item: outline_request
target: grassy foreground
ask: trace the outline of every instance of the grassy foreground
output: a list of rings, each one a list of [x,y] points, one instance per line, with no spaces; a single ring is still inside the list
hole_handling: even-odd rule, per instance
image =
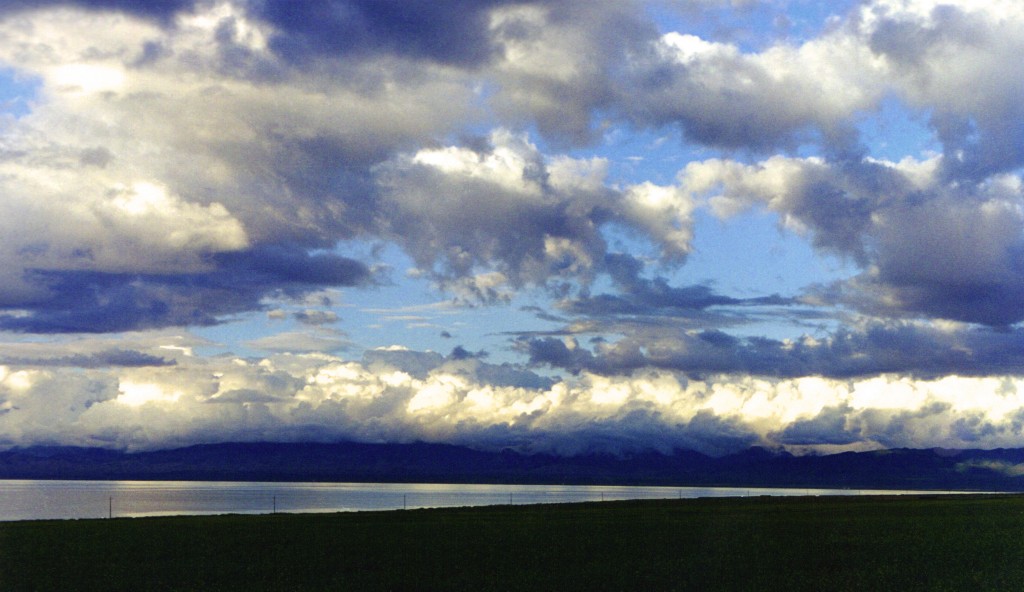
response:
[[[205,591],[320,590],[885,590],[1024,590],[1024,496],[959,496],[808,498],[749,498],[645,501],[304,515],[228,516],[0,523],[0,590],[201,590]]]

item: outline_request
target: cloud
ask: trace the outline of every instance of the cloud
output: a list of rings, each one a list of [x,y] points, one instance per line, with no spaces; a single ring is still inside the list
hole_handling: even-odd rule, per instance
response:
[[[491,36],[502,49],[502,59],[493,65],[494,81],[502,91],[492,99],[493,106],[505,120],[535,124],[544,135],[562,144],[573,145],[590,143],[597,136],[593,121],[595,111],[613,105],[616,98],[617,72],[627,68],[626,58],[631,48],[639,48],[656,35],[655,26],[638,17],[637,4],[632,1],[620,2],[559,2],[514,4],[496,9],[491,16]]]
[[[860,3],[811,38],[750,44],[658,29],[641,2],[342,0],[327,2],[264,0],[227,1],[23,0],[0,7],[0,65],[33,89],[28,109],[4,114],[0,144],[0,330],[49,336],[51,343],[0,343],[0,444],[89,443],[140,448],[231,439],[425,440],[558,451],[688,447],[718,453],[758,443],[808,449],[1021,444],[1020,374],[1024,312],[1022,69],[1024,8],[1012,0],[875,0]],[[380,253],[393,245],[412,261],[408,277],[432,282],[457,304],[514,303],[537,288],[558,304],[538,315],[546,330],[519,334],[511,345],[529,364],[491,364],[471,340],[445,354],[394,348],[368,350],[358,362],[331,354],[361,347],[327,326],[339,322],[324,289],[375,285]],[[788,294],[741,297],[681,278],[707,211],[727,223],[749,209],[766,211],[819,252],[856,267],[855,275]],[[302,330],[255,337],[244,344],[270,354],[254,360],[193,356],[191,338],[170,339],[169,328],[207,326],[272,307],[271,318],[293,318]],[[623,173],[620,164],[594,154],[617,154],[616,133],[675,131],[685,141],[678,153],[698,156],[667,183],[637,179],[652,161]],[[867,128],[891,108],[918,118],[939,152],[872,157]],[[767,325],[799,326],[806,333],[785,338],[756,335]],[[695,11],[727,2],[690,3]]]
[[[343,333],[321,329],[313,332],[299,331],[283,332],[249,340],[243,344],[249,347],[268,352],[289,353],[307,353],[314,352],[335,353],[345,351],[352,348],[353,344]]]
[[[0,441],[3,445],[70,444],[140,449],[229,440],[329,440],[453,442],[488,449],[514,447],[527,451],[564,453],[686,448],[721,454],[756,445],[789,447],[796,451],[894,447],[1002,447],[1021,446],[1024,384],[1010,375],[978,377],[946,376],[924,379],[887,375],[841,379],[821,377],[762,378],[733,374],[710,374],[697,381],[664,370],[645,370],[630,377],[582,373],[574,379],[547,379],[513,366],[488,364],[473,358],[456,359],[426,352],[395,352],[357,363],[321,353],[281,354],[258,360],[186,358],[176,366],[104,368],[42,368],[3,366],[0,370]]]
[[[175,27],[109,15],[110,4],[46,3],[16,13],[39,23],[29,31],[13,16],[0,21],[0,60],[40,83],[31,113],[12,122],[0,166],[10,229],[0,243],[0,258],[13,264],[4,268],[0,305],[29,314],[3,320],[2,327],[20,331],[106,331],[174,325],[209,325],[232,313],[259,308],[260,299],[278,289],[296,295],[319,286],[349,286],[365,282],[368,265],[328,253],[342,239],[393,240],[443,286],[481,301],[502,301],[523,286],[587,282],[600,270],[606,249],[601,228],[615,222],[643,232],[665,256],[681,262],[689,251],[692,205],[677,188],[644,183],[619,189],[606,184],[606,163],[598,159],[547,158],[523,135],[498,128],[481,147],[417,148],[455,129],[476,112],[473,71],[448,67],[448,62],[484,67],[484,45],[502,48],[487,75],[509,76],[504,68],[517,60],[511,24],[521,12],[576,30],[575,15],[608,23],[611,8],[509,3],[451,3],[440,10],[355,1],[334,4],[322,19],[313,3],[208,4],[164,6]],[[347,49],[317,42],[364,21],[372,34]],[[280,52],[291,42],[310,45],[300,66]],[[379,46],[378,29],[402,34]],[[478,32],[477,37],[452,35],[448,25]],[[127,312],[114,320],[114,304]],[[440,28],[409,26],[422,21]],[[82,298],[82,310],[69,306]]]
[[[427,149],[397,159],[377,169],[382,189],[382,201],[389,211],[387,233],[411,255],[419,268],[431,271],[441,281],[491,301],[501,296],[496,286],[546,285],[549,281],[587,280],[602,269],[607,247],[600,228],[612,222],[647,231],[651,241],[675,256],[684,256],[689,249],[691,209],[688,199],[674,188],[645,184],[620,191],[605,184],[605,163],[600,160],[583,161],[564,157],[547,160],[525,136],[500,129],[491,134],[487,146],[477,150],[466,147]]]
[[[752,166],[718,159],[689,164],[680,174],[684,186],[703,198],[723,217],[757,204],[779,214],[784,225],[807,234],[818,249],[850,258],[864,268],[862,275],[817,293],[820,298],[840,299],[868,313],[896,316],[924,314],[933,317],[1005,326],[1024,319],[1024,309],[1020,305],[1024,275],[1021,262],[1023,218],[1019,210],[1022,182],[1018,175],[1001,174],[978,183],[944,180],[941,172],[945,156],[923,161],[908,158],[898,163],[870,159],[834,164],[815,158],[773,157]]]
[[[635,55],[616,104],[635,125],[655,127],[677,124],[688,138],[700,144],[724,148],[764,151],[779,147],[794,148],[801,142],[817,138],[842,144],[849,132],[847,122],[857,111],[873,108],[884,92],[876,59],[868,48],[847,30],[837,30],[798,46],[779,43],[759,53],[745,54],[735,45],[704,40],[693,35],[670,32],[649,43],[646,50]]]
[[[223,315],[261,309],[263,298],[280,293],[298,295],[314,291],[326,285],[349,286],[369,282],[369,271],[362,263],[332,254],[309,255],[304,249],[265,248],[231,254],[217,260],[220,265],[206,273],[163,274],[107,273],[80,271],[34,271],[28,276],[43,292],[27,303],[27,311],[0,317],[0,328],[11,331],[41,333],[97,333],[172,326],[204,326],[218,324]]]
[[[1021,121],[1024,111],[1015,99],[1024,76],[1013,64],[1024,46],[1020,25],[1024,20],[1024,11],[1013,2],[982,3],[926,1],[901,5],[882,1],[876,10],[862,9],[861,32],[874,53],[884,58],[894,87],[913,106],[931,110],[931,125],[942,143],[946,159],[943,163],[945,177],[979,181],[992,175],[1010,171],[1024,164],[1024,139],[1020,126],[1006,123]]]
[[[155,19],[159,21],[168,22],[178,13],[192,9],[196,5],[196,0],[151,0],[144,2],[139,2],[135,0],[9,0],[0,9],[0,14],[27,10],[61,6],[72,6],[97,11],[115,10],[136,16]]]
[[[687,138],[701,145],[758,152],[797,148],[800,144],[820,143],[834,154],[863,154],[855,127],[860,113],[876,111],[885,97],[896,97],[912,109],[924,112],[947,157],[943,164],[945,178],[963,178],[976,181],[1020,167],[1024,153],[1020,127],[1005,122],[1021,120],[1021,106],[1015,98],[1022,81],[1015,59],[1024,44],[1019,25],[1024,18],[1019,7],[1011,2],[978,3],[965,0],[906,2],[876,1],[862,3],[818,36],[798,44],[779,40],[760,50],[744,52],[739,46],[673,31],[645,39],[644,49],[630,48],[623,76],[607,86],[620,94],[608,102],[636,125],[656,128],[677,124]]]
[[[339,321],[338,315],[332,311],[316,310],[307,309],[293,313],[293,317],[302,324],[315,326],[332,324]]]
[[[585,316],[594,319],[602,318],[667,316],[682,320],[690,316],[696,317],[711,307],[733,307],[795,304],[793,300],[776,296],[745,299],[739,299],[718,294],[710,287],[701,285],[681,287],[672,287],[665,278],[648,279],[640,277],[644,264],[630,255],[618,254],[609,254],[605,260],[606,271],[618,290],[617,294],[601,294],[569,299],[559,304],[559,308],[568,313]]]
[[[328,286],[351,286],[367,281],[368,266],[331,252],[339,240],[376,232],[374,193],[369,168],[399,147],[429,138],[463,112],[457,97],[470,93],[444,75],[405,81],[401,64],[344,65],[352,76],[330,76],[289,67],[266,46],[268,29],[232,4],[205,5],[177,13],[174,28],[111,14],[96,6],[48,3],[0,19],[0,60],[39,85],[31,112],[6,124],[0,180],[6,199],[0,210],[2,281],[0,305],[18,314],[3,321],[4,328],[22,331],[109,331],[173,325],[209,325],[232,313],[258,309],[262,298],[279,290],[294,296]],[[369,88],[360,77],[395,74],[397,84]]]
[[[142,352],[120,349],[110,349],[105,351],[89,354],[73,354],[56,357],[35,358],[9,357],[4,357],[4,363],[19,366],[51,366],[58,367],[62,366],[88,368],[160,366],[167,366],[176,365],[175,361]]]
[[[844,327],[827,334],[780,340],[763,337],[737,337],[716,329],[687,329],[674,324],[641,322],[587,326],[580,332],[566,331],[562,337],[525,335],[518,338],[514,347],[528,355],[532,364],[564,369],[573,373],[590,372],[606,375],[628,374],[647,367],[682,372],[699,377],[709,374],[734,373],[768,377],[826,376],[839,378],[862,377],[891,373],[927,378],[953,374],[972,376],[1015,373],[1024,360],[1020,355],[1022,334],[1020,330],[1002,331],[958,325],[938,326],[916,323],[871,321],[859,327]],[[601,335],[618,330],[622,336],[616,340],[600,340],[590,349],[580,344],[576,336],[592,332]]]
[[[755,203],[779,214],[785,227],[807,234],[817,248],[857,261],[864,271],[859,277],[815,291],[821,301],[840,302],[879,316],[925,316],[1003,326],[1023,320],[1020,211],[1021,180],[1016,170],[1022,163],[1020,127],[1007,123],[1021,120],[1020,103],[1014,99],[1021,77],[1012,65],[1024,41],[1016,26],[1024,16],[1017,5],[993,6],[954,2],[877,3],[862,7],[844,28],[813,43],[850,45],[852,56],[868,50],[871,58],[835,73],[850,82],[865,72],[876,72],[880,84],[915,108],[931,111],[929,124],[943,147],[943,155],[920,159],[910,156],[897,163],[868,158],[859,150],[835,153],[834,158],[798,158],[775,156],[753,165],[731,160],[709,160],[688,165],[681,175],[684,185],[703,195],[718,214],[726,216]],[[695,60],[725,51],[690,39]],[[744,139],[736,145],[756,146],[756,142]]]
[[[1010,477],[1017,477],[1024,476],[1024,464],[1014,464],[1003,461],[991,460],[978,460],[974,460],[958,463],[956,467],[958,471],[964,471],[974,469],[981,469],[988,470],[1003,474]]]
[[[862,308],[1006,325],[1020,319],[1013,203],[1019,140],[1006,121],[1020,120],[1013,65],[1021,39],[1012,26],[1021,12],[1009,7],[1002,22],[975,4],[873,4],[860,7],[838,26],[798,46],[783,41],[754,52],[680,33],[658,33],[633,3],[508,2],[419,4],[384,2],[194,4],[175,1],[142,5],[114,1],[22,3],[0,23],[0,59],[40,85],[31,113],[12,122],[0,166],[10,220],[19,220],[0,242],[2,305],[37,318],[5,323],[17,330],[114,330],[181,323],[211,324],[227,313],[253,308],[262,295],[293,281],[292,292],[359,282],[367,264],[337,259],[332,275],[322,253],[346,239],[383,240],[400,244],[420,269],[462,298],[506,302],[520,289],[541,284],[562,291],[606,272],[608,227],[622,225],[654,245],[661,262],[683,263],[692,246],[695,195],[705,195],[720,215],[760,202],[823,250],[856,259],[866,272],[839,290]],[[679,125],[689,139],[701,145],[756,152],[821,142],[825,157],[774,156],[754,165],[721,158],[688,166],[681,186],[609,183],[606,160],[544,155],[525,135],[500,126],[486,140],[436,147],[486,111],[511,124],[535,127],[545,139],[580,144],[592,140],[595,112],[649,129]],[[891,94],[913,109],[932,110],[931,126],[944,148],[942,158],[894,163],[866,160],[853,124]],[[152,292],[248,267],[270,282],[209,311],[170,305]],[[106,322],[104,313],[47,310],[69,300],[52,292],[86,285],[101,290],[115,289],[131,311],[121,323]],[[260,267],[255,255],[286,258],[312,274],[290,278]],[[981,259],[971,278],[956,277],[957,261]],[[135,16],[173,18],[173,28]],[[906,227],[921,229],[912,242],[899,237]],[[39,20],[31,32],[14,19]],[[924,252],[929,265],[911,265]],[[978,235],[943,242],[941,236]]]
[[[506,0],[448,0],[429,2],[394,0],[347,0],[329,3],[313,0],[265,0],[253,3],[252,14],[274,26],[275,33],[270,40],[271,47],[292,62],[301,63],[311,56],[326,55],[348,59],[382,53],[391,53],[406,57],[429,60],[465,67],[474,67],[485,63],[500,52],[489,35],[489,12],[497,5],[526,3]]]

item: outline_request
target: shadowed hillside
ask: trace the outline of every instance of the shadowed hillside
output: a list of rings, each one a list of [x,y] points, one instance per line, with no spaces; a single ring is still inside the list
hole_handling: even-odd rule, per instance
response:
[[[159,451],[128,453],[100,449],[47,447],[13,449],[0,453],[0,479],[93,479],[282,481],[609,484],[645,484],[723,486],[987,490],[1024,491],[1024,449],[980,450],[903,449],[822,456],[796,456],[756,448],[737,454],[716,458],[690,451],[677,451],[672,454],[650,452],[621,456],[598,454],[564,457],[543,454],[527,455],[511,451],[489,452],[442,444],[342,444],[228,443]]]

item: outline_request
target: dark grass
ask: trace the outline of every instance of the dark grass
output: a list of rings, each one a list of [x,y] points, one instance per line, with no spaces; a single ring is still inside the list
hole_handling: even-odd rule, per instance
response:
[[[1024,590],[1024,496],[966,496],[755,498],[645,501],[302,515],[228,516],[0,523],[0,590],[132,590],[258,591],[263,590],[828,590],[968,591],[973,590]]]

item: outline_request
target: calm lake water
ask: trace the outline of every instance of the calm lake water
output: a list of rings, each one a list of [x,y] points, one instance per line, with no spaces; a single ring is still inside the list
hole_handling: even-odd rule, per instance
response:
[[[0,521],[43,519],[67,519],[239,513],[366,511],[442,507],[576,502],[639,499],[756,496],[892,494],[922,493],[911,491],[824,489],[716,488],[674,487],[519,485],[426,484],[193,482],[121,481],[56,481],[0,480]]]

